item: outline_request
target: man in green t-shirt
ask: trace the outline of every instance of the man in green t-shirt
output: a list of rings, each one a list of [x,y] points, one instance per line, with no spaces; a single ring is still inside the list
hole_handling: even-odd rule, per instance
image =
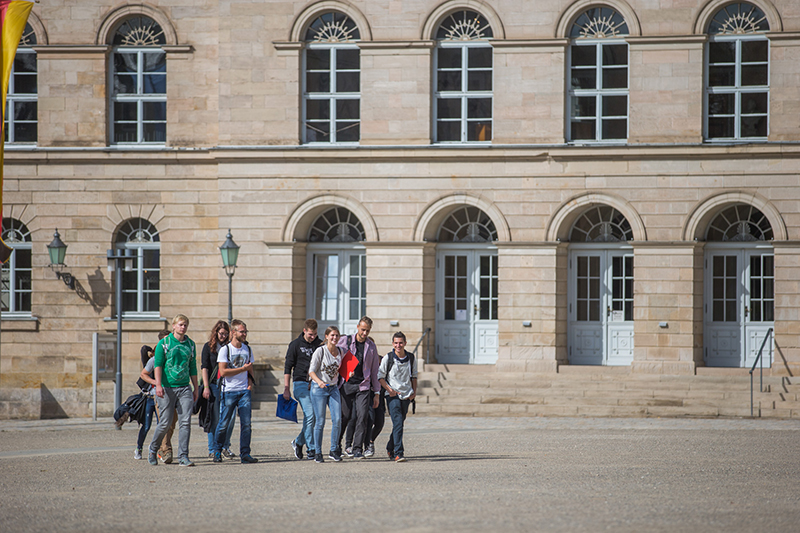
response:
[[[190,320],[184,315],[180,314],[174,318],[172,323],[173,333],[162,339],[156,346],[154,358],[155,363],[156,399],[160,413],[164,414],[159,420],[149,450],[148,462],[152,465],[158,465],[157,452],[166,433],[171,425],[174,414],[178,414],[179,438],[178,450],[180,466],[195,466],[188,458],[189,441],[191,430],[190,422],[193,404],[197,400],[198,390],[195,343],[186,334]]]

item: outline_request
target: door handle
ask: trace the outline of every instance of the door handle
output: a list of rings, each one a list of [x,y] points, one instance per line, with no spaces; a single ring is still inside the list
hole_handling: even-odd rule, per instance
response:
[[[611,316],[611,307],[609,306],[607,306],[607,316]]]
[[[745,306],[745,316],[746,318],[749,314],[749,307],[747,306]]]
[[[476,315],[476,317],[479,311],[479,307],[476,305],[474,305],[474,315]]]

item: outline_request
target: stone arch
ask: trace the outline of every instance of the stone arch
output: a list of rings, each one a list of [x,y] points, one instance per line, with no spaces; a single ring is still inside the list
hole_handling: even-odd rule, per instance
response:
[[[39,16],[32,11],[31,11],[28,17],[27,21],[31,26],[36,36],[37,44],[33,46],[40,46],[49,44],[47,32],[43,23]]]
[[[144,15],[149,17],[156,21],[162,28],[167,45],[178,45],[177,33],[170,19],[160,10],[152,6],[141,4],[128,4],[115,9],[108,13],[101,23],[97,31],[95,44],[100,45],[112,44],[113,38],[113,34],[117,27],[125,18],[135,15]]]
[[[641,27],[635,12],[631,6],[624,0],[578,0],[567,7],[562,13],[556,25],[554,36],[556,38],[568,38],[569,34],[570,26],[577,17],[586,10],[592,7],[608,6],[619,12],[624,18],[629,30],[629,35],[634,36],[641,36]]]
[[[487,3],[481,0],[449,0],[437,6],[425,19],[420,35],[422,40],[433,40],[439,25],[446,15],[454,11],[461,9],[467,9],[478,12],[483,15],[490,24],[494,35],[493,39],[505,39],[505,31],[501,20],[496,11]]]
[[[413,240],[417,242],[429,241],[434,242],[440,226],[456,206],[471,206],[479,208],[490,217],[495,226],[499,242],[511,242],[511,237],[509,227],[501,211],[492,203],[484,199],[467,195],[463,193],[455,193],[441,198],[428,205],[417,219],[414,230]]]
[[[694,24],[694,34],[699,35],[705,34],[710,23],[714,15],[723,7],[734,2],[730,0],[710,0],[699,12]],[[782,20],[778,11],[769,0],[743,0],[749,3],[753,4],[763,11],[768,20],[771,32],[778,31],[783,31]]]
[[[376,224],[369,211],[358,202],[351,198],[335,195],[321,195],[309,199],[300,204],[289,216],[284,224],[284,228],[282,238],[284,243],[294,241],[305,242],[312,224],[321,213],[332,207],[344,207],[353,213],[359,220],[363,227],[367,242],[379,242],[379,236]]]
[[[567,241],[572,226],[579,216],[592,206],[601,205],[611,206],[624,215],[631,227],[634,241],[647,241],[646,230],[642,220],[638,213],[629,202],[619,197],[605,193],[597,193],[589,192],[574,197],[565,202],[558,208],[549,221],[546,230],[546,240],[551,242],[556,241]]]
[[[24,224],[32,232],[42,229],[47,229],[41,227],[35,215],[36,209],[34,205],[20,204],[8,204],[3,207],[3,218],[10,218],[15,219]]]
[[[290,30],[289,41],[294,42],[300,42],[304,40],[304,33],[307,26],[317,17],[327,12],[333,11],[337,11],[345,14],[354,21],[358,28],[361,37],[360,41],[372,41],[372,36],[371,29],[367,19],[360,10],[348,2],[337,0],[323,0],[323,1],[311,4],[298,15],[293,22]]]
[[[106,217],[103,222],[103,228],[111,234],[111,243],[116,237],[117,233],[124,222],[130,219],[139,218],[146,220],[158,228],[159,234],[163,234],[166,229],[165,217],[165,210],[163,205],[126,205],[112,204],[107,207]]]
[[[682,233],[683,241],[704,240],[706,229],[716,215],[724,208],[734,204],[746,204],[757,208],[768,218],[773,231],[775,241],[788,240],[788,232],[783,219],[779,212],[772,203],[757,194],[740,191],[730,191],[713,195],[699,202],[690,213],[685,222]]]

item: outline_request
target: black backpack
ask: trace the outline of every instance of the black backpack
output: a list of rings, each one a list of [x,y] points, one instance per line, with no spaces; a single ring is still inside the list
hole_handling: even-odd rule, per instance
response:
[[[219,374],[219,364],[218,362],[213,371],[213,376],[216,376],[217,380],[217,384],[221,394],[223,391],[223,383],[222,378]],[[224,348],[228,348],[227,352],[227,356],[228,364],[230,364],[230,349],[229,347],[230,343],[228,342],[220,348],[220,352]],[[252,359],[252,351],[248,342],[243,342],[242,344],[247,347],[249,359]],[[252,379],[255,386],[255,380],[248,374],[248,379]]]
[[[387,362],[386,374],[385,379],[388,385],[388,380],[389,374],[393,366],[395,357],[394,356],[394,352],[392,351]],[[406,352],[409,359],[410,368],[413,372],[414,362],[415,356],[413,352]],[[415,414],[416,406],[415,399],[411,401],[411,410],[412,414]],[[388,391],[383,390],[384,397]]]

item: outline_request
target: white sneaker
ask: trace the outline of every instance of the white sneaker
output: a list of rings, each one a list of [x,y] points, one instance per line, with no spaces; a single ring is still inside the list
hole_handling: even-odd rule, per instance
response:
[[[134,459],[139,460],[143,459],[142,454],[142,449],[140,448],[136,448],[134,454]]]
[[[371,444],[368,444],[363,454],[365,458],[368,458],[374,456],[374,443],[369,443]]]

